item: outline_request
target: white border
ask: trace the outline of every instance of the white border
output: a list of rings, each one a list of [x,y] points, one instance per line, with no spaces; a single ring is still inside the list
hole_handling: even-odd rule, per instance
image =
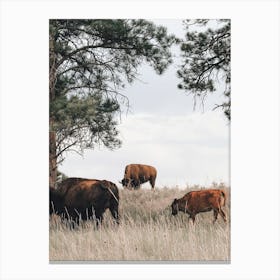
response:
[[[0,273],[1,279],[143,279],[279,279],[279,174],[279,33],[279,1],[271,1],[117,1],[90,1],[1,1],[1,180],[1,245]],[[231,167],[232,173],[232,259],[229,265],[193,265],[187,264],[157,265],[53,265],[48,263],[48,212],[47,208],[48,154],[48,18],[108,18],[232,18],[232,76],[233,80],[232,93]]]

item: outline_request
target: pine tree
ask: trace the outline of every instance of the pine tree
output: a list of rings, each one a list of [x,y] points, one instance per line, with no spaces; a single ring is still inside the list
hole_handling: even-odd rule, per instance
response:
[[[230,84],[231,80],[230,61],[230,41],[231,37],[230,20],[224,19],[219,20],[188,20],[184,21],[186,32],[185,41],[181,43],[181,50],[183,61],[179,71],[177,72],[181,82],[178,86],[178,88],[184,90],[188,93],[193,94],[194,100],[194,107],[198,97],[203,104],[207,95],[208,94],[216,91],[218,86],[222,85],[225,101],[221,104],[217,104],[214,109],[221,107],[229,121],[230,119],[231,113],[231,105],[230,98],[231,88]]]
[[[153,67],[158,74],[162,73],[172,61],[169,47],[176,41],[175,37],[167,34],[167,29],[161,26],[156,26],[151,22],[144,20],[113,20],[50,20],[49,27],[49,99],[50,103],[49,128],[49,151],[50,187],[55,185],[57,173],[57,167],[64,159],[65,152],[72,151],[82,154],[85,149],[91,149],[98,145],[102,145],[110,149],[114,149],[120,146],[121,142],[118,138],[116,115],[120,113],[122,105],[128,106],[129,102],[128,98],[120,93],[120,89],[133,82],[137,75],[137,67],[145,62]]]

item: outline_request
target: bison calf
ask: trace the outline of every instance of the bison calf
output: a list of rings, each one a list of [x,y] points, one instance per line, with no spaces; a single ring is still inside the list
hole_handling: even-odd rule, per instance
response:
[[[174,199],[174,200],[171,206],[172,210],[172,215],[176,215],[180,211],[187,213],[194,223],[196,214],[213,210],[214,212],[214,219],[213,224],[217,219],[218,214],[220,214],[226,223],[226,216],[224,212],[221,207],[225,206],[226,196],[224,190],[212,189],[209,190],[191,191],[179,199]]]
[[[109,209],[113,217],[118,224],[119,220],[118,208],[119,202],[119,194],[117,186],[113,183],[109,181],[92,179],[72,178],[68,178],[59,185],[57,189],[50,188],[50,214],[54,213],[59,215],[63,218],[71,221],[71,224],[74,220],[78,225],[80,220],[86,220],[94,216],[100,224],[103,219],[103,215],[106,209]]]

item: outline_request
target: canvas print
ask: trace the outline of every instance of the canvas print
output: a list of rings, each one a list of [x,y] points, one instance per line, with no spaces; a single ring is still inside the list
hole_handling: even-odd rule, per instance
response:
[[[231,94],[231,34],[230,19],[49,19],[49,262],[56,262],[165,262],[230,262],[230,223],[231,219],[230,202],[230,174],[229,155],[231,108],[230,98]]]

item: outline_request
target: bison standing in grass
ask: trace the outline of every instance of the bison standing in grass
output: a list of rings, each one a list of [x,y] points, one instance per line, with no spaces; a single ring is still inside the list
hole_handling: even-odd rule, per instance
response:
[[[140,164],[130,164],[126,166],[125,171],[124,177],[121,182],[121,183],[124,187],[137,189],[141,187],[139,186],[144,183],[149,181],[151,185],[151,186],[153,190],[155,186],[155,182],[157,174],[157,169],[152,166]]]
[[[119,194],[117,186],[113,183],[109,181],[92,179],[72,178],[68,178],[59,185],[57,189],[50,188],[50,198],[49,196],[50,204],[50,214],[54,213],[62,217],[62,218],[78,224],[80,220],[87,220],[91,218],[96,219],[98,223],[101,223],[103,219],[103,215],[106,209],[109,209],[114,219],[119,223],[119,216],[118,212],[119,200]]]
[[[196,214],[213,210],[214,212],[214,219],[213,224],[217,219],[219,213],[226,223],[226,216],[223,210],[222,211],[222,206],[225,206],[226,196],[224,190],[214,189],[210,189],[208,190],[192,191],[188,193],[179,199],[174,199],[174,200],[171,206],[172,210],[172,215],[176,215],[180,211],[187,213],[194,223]]]

